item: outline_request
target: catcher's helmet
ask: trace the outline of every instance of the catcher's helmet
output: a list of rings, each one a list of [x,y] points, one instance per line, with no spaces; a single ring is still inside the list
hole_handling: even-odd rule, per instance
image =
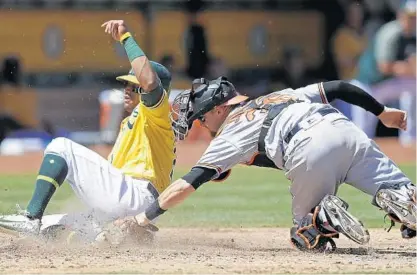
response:
[[[232,83],[228,81],[226,77],[220,77],[211,81],[203,78],[195,79],[192,83],[192,88],[183,92],[176,97],[172,105],[172,117],[173,127],[178,139],[183,140],[186,136],[192,124],[195,119],[200,119],[208,112],[216,106],[223,105],[235,105],[245,101],[249,98],[238,93]]]

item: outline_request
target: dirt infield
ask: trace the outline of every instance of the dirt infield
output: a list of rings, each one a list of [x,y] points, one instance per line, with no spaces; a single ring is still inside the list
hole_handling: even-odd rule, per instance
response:
[[[40,166],[43,154],[42,152],[37,152],[33,153],[29,153],[19,156],[0,156],[0,174],[23,174],[36,173]],[[416,146],[410,148],[401,146],[396,138],[385,138],[383,139],[376,140],[382,151],[395,161],[396,163],[401,164],[416,163]],[[189,167],[196,163],[201,155],[207,147],[207,143],[181,143],[178,145],[177,156],[177,166],[181,167],[182,166]],[[90,149],[92,149],[104,157],[106,157],[110,153],[111,147],[105,146],[95,146]]]
[[[172,273],[215,273],[219,274],[236,273],[354,273],[416,273],[416,251],[415,242],[402,240],[397,232],[388,233],[381,230],[371,230],[371,245],[367,247],[360,247],[343,237],[338,240],[338,248],[333,254],[306,254],[295,250],[288,242],[288,229],[162,229],[159,233],[154,244],[140,247],[127,246],[123,247],[104,248],[86,247],[82,249],[39,244],[35,245],[19,243],[9,237],[0,234],[0,273],[7,273]]]
[[[168,273],[172,274],[197,273],[215,273],[219,274],[242,273],[311,273],[383,273],[416,274],[416,244],[414,240],[408,241],[401,239],[397,226],[389,233],[379,230],[370,230],[371,240],[369,247],[360,247],[342,236],[337,242],[338,248],[333,254],[305,254],[294,249],[289,242],[289,229],[270,228],[252,229],[213,229],[201,228],[195,229],[161,228],[153,245],[100,248],[90,246],[81,248],[50,244],[21,242],[12,237],[0,234],[0,273]],[[8,174],[35,173],[41,164],[42,152],[18,156],[0,157],[0,173]],[[379,140],[378,143],[383,151],[398,163],[415,163],[415,148],[403,148],[394,140]],[[178,165],[189,166],[195,163],[208,144],[179,144]],[[94,147],[100,155],[107,156],[109,147]]]

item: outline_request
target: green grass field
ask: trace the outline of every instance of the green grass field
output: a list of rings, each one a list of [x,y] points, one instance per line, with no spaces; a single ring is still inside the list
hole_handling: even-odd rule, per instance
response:
[[[159,222],[159,226],[182,227],[287,227],[292,225],[290,207],[289,181],[284,177],[282,172],[258,168],[236,167],[228,180],[222,183],[208,183],[183,204],[162,216]],[[15,204],[19,203],[22,207],[26,206],[33,192],[35,175],[9,176],[1,175],[0,208],[1,213],[9,213],[15,209]],[[347,185],[343,185],[337,193],[351,205],[350,211],[362,220],[367,227],[383,227],[383,221],[384,213],[371,205],[371,197]],[[68,184],[64,184],[56,193],[47,209],[47,213],[55,213],[59,211],[70,201],[75,200]],[[416,175],[416,165],[401,166],[401,168],[415,183]],[[181,177],[187,170],[177,169],[175,177]]]

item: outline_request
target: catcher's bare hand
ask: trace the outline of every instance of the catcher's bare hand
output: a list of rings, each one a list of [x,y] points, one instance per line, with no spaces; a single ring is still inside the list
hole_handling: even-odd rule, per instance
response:
[[[127,32],[127,27],[124,21],[125,20],[111,20],[102,24],[101,27],[105,27],[105,32],[112,35],[112,36],[116,41],[120,41],[121,36]]]
[[[407,130],[407,113],[404,111],[394,108],[385,107],[384,111],[378,116],[381,121],[386,127],[391,128],[395,128],[403,130]]]

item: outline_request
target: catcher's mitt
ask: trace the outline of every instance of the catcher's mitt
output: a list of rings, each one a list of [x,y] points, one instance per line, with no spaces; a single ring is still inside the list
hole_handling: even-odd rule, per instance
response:
[[[105,243],[113,245],[118,245],[126,243],[147,244],[151,243],[154,238],[154,233],[160,230],[156,226],[151,224],[144,226],[139,225],[133,218],[124,218],[108,224],[103,230],[96,238],[96,241],[100,243]]]

